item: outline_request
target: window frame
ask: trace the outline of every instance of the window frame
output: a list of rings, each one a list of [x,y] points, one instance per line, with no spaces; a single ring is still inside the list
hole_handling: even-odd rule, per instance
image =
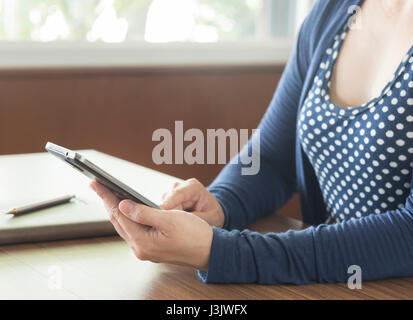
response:
[[[37,43],[33,42],[10,42],[0,43],[0,69],[68,67],[120,67],[124,66],[147,67],[165,66],[224,65],[234,66],[239,65],[270,65],[285,64],[291,52],[294,39],[279,39],[268,41],[251,41],[212,43],[205,44],[197,43],[123,43],[119,44],[66,42]]]

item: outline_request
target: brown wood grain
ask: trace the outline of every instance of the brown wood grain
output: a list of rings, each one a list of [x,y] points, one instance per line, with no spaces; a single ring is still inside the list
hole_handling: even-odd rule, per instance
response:
[[[140,68],[37,69],[21,70],[0,70],[0,154],[26,153],[43,151],[46,142],[50,141],[75,149],[95,149],[184,179],[195,177],[205,184],[209,184],[224,165],[190,165],[186,164],[156,165],[152,159],[152,149],[157,143],[152,140],[152,133],[159,128],[166,128],[172,131],[176,120],[184,120],[184,129],[199,128],[205,133],[208,128],[231,128],[251,130],[257,126],[271,99],[283,70],[282,66],[270,65],[266,66],[236,66]],[[285,209],[279,213],[300,219],[298,199],[296,195]]]

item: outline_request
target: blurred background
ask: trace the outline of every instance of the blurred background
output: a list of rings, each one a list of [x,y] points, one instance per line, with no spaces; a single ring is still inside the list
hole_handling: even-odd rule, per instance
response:
[[[230,128],[255,129],[270,101],[292,48],[299,27],[311,7],[313,0],[0,0],[0,154],[43,152],[46,141],[51,141],[73,149],[95,149],[184,179],[196,176],[204,184],[210,183],[223,165],[155,165],[152,160],[152,150],[156,143],[152,141],[152,132],[159,128],[173,129],[175,120],[184,120],[184,129]],[[295,196],[284,212],[289,215],[299,217],[298,201]]]

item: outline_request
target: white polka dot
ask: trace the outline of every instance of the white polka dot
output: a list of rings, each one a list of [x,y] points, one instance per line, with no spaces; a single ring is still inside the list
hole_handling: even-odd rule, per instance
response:
[[[398,108],[397,109],[398,113],[401,114],[405,112],[405,108],[401,107],[400,107]]]
[[[410,187],[410,177],[413,166],[413,147],[405,147],[413,137],[413,131],[408,124],[413,122],[413,114],[408,106],[413,106],[413,97],[407,87],[413,88],[413,84],[408,73],[403,76],[403,68],[398,69],[406,81],[395,79],[394,87],[387,86],[380,100],[362,104],[369,109],[351,108],[339,108],[332,104],[326,88],[331,85],[331,56],[320,64],[320,69],[324,69],[315,77],[313,86],[305,101],[298,123],[299,133],[303,148],[309,157],[319,181],[328,211],[337,221],[358,218],[373,212],[378,214],[394,207],[404,201],[396,196],[402,196]],[[340,40],[336,36],[335,50],[330,48],[325,51],[335,59],[338,55],[338,45]]]
[[[404,146],[405,145],[405,141],[401,139],[398,139],[396,142],[397,145],[400,146]]]

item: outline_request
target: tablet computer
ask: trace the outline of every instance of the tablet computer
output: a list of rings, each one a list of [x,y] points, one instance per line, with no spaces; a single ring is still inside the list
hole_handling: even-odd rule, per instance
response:
[[[135,202],[146,205],[153,208],[162,209],[154,203],[123,183],[106,172],[78,153],[50,142],[47,142],[45,148],[48,152],[62,160],[91,179],[97,181],[108,188],[122,200],[125,199],[129,199]]]

